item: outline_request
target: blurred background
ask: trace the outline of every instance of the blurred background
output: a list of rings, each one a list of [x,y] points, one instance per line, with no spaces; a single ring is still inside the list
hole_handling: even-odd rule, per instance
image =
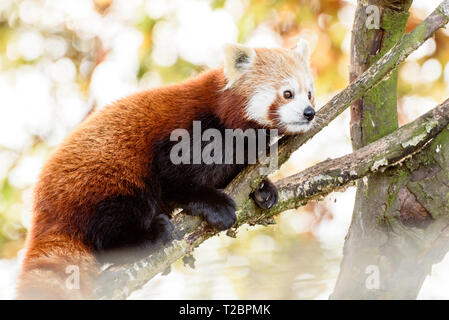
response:
[[[31,212],[32,189],[44,161],[65,136],[93,110],[131,93],[169,83],[176,83],[205,69],[219,67],[222,61],[221,46],[226,43],[239,42],[258,47],[293,47],[299,37],[307,38],[312,48],[312,64],[319,107],[348,84],[348,70],[351,29],[356,1],[330,0],[17,0],[0,0],[0,299],[12,298]],[[131,299],[188,299],[192,298],[251,299],[327,299],[332,290],[338,274],[344,240],[351,218],[355,191],[352,186],[344,192],[331,194],[320,202],[312,202],[300,209],[286,212],[276,219],[277,224],[267,227],[241,227],[236,240],[223,235],[206,241],[193,253],[196,260],[194,270],[180,261],[173,265],[170,274],[156,276],[142,289],[132,294]],[[401,125],[414,119],[449,97],[449,30],[442,30],[409,57],[399,70],[399,108]],[[272,178],[277,179],[290,175],[327,158],[341,156],[351,152],[349,129],[349,113],[345,112],[295,154]],[[432,275],[426,279],[419,298],[449,298],[449,256],[433,268]],[[440,0],[414,0],[407,29],[411,30],[439,4]]]

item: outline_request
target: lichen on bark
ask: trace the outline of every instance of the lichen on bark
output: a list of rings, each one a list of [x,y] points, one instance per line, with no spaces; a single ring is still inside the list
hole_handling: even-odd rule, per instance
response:
[[[437,263],[449,246],[445,230],[448,225],[449,165],[445,161],[449,140],[447,130],[443,130],[423,151],[397,166],[372,175],[366,183],[359,183],[351,226],[345,243],[344,256],[339,277],[332,298],[387,299],[405,299],[416,298],[421,286],[433,263]],[[352,112],[353,147],[357,148],[377,139],[397,126],[396,88],[397,72],[392,72],[390,79],[382,82],[362,98],[355,106],[356,110]],[[426,37],[433,21],[440,19],[447,21],[447,16],[439,14],[447,3],[442,3],[434,16],[417,27],[414,34],[402,35],[405,16],[411,1],[396,1],[394,10],[385,7],[392,1],[379,1],[384,5],[382,23],[383,32],[391,34],[386,39],[400,36],[404,45],[412,45],[417,38]],[[422,143],[429,131],[433,130],[434,122],[430,121],[402,144],[402,148],[411,148]],[[378,289],[365,286],[367,275],[362,272],[371,264],[379,269],[380,283]],[[363,46],[368,47],[374,40],[363,34],[363,30],[354,29],[355,39],[362,38],[366,42],[353,42],[353,46],[359,47]],[[367,66],[360,63],[363,59],[363,55],[352,60],[356,70],[362,70]],[[359,1],[356,14],[362,15],[363,6],[367,3]],[[366,61],[368,65],[378,58],[372,58],[365,52]],[[390,45],[384,40],[383,46]]]

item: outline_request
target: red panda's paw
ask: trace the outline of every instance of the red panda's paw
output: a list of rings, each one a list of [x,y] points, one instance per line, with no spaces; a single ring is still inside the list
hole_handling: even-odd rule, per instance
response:
[[[215,197],[206,203],[198,203],[199,206],[201,206],[202,215],[211,226],[220,231],[226,230],[232,227],[235,223],[237,219],[235,211],[236,209],[236,205],[233,199],[231,198],[223,192],[218,192],[219,197]]]
[[[253,193],[252,196],[254,200],[259,207],[263,209],[269,209],[273,207],[278,201],[278,191],[274,184],[268,179],[264,179]]]

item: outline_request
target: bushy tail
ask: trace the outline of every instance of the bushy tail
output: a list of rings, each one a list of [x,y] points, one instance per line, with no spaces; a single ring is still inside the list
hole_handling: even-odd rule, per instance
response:
[[[67,235],[53,235],[42,237],[29,237],[26,254],[24,259],[21,272],[19,276],[16,297],[18,299],[90,299],[94,298],[92,290],[98,271],[97,261],[87,246],[79,240],[74,237]]]

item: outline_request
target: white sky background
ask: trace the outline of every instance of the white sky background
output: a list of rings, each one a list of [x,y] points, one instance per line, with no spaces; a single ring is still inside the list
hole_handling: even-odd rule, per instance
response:
[[[152,59],[161,66],[172,66],[179,57],[194,64],[217,68],[222,62],[221,48],[223,44],[236,41],[238,34],[236,23],[246,9],[246,0],[227,0],[224,9],[211,10],[208,1],[194,0],[115,0],[111,12],[104,16],[97,14],[90,0],[49,0],[35,1],[19,1],[19,10],[8,17],[12,25],[19,19],[22,26],[13,40],[8,43],[6,53],[0,53],[0,177],[4,178],[7,169],[18,155],[32,145],[34,136],[40,136],[51,146],[56,146],[84,118],[94,100],[101,107],[132,92],[161,84],[158,75],[150,71],[139,81],[136,76],[139,65],[139,50],[144,37],[134,26],[137,16],[146,15],[152,18],[170,17],[157,23],[154,29],[154,49]],[[291,158],[291,163],[298,171],[326,158],[338,157],[351,152],[349,129],[349,115],[346,111]],[[64,27],[76,31],[88,44],[90,39],[97,37],[101,39],[108,54],[105,61],[96,68],[87,94],[83,93],[77,81],[77,67],[66,56],[69,45],[63,37],[46,36],[47,32]],[[323,222],[315,232],[323,244],[341,250],[352,212],[354,189],[350,188],[347,192],[333,194],[327,197],[326,203],[334,213],[334,219]],[[435,59],[428,59],[423,65],[416,62],[421,58],[431,55],[435,49],[435,41],[431,39],[408,58],[400,74],[400,80],[415,84],[422,82],[434,82],[442,76],[449,89],[449,64],[443,65]],[[45,153],[26,154],[10,174],[10,183],[15,187],[26,190],[21,208],[24,224],[28,225],[30,200],[29,191],[35,181],[45,157]],[[444,262],[434,267],[434,274],[426,281],[419,298],[449,298],[449,293],[446,289],[449,285],[449,257]],[[406,96],[401,101],[410,121],[439,103],[430,97]],[[252,46],[276,47],[281,45],[280,35],[266,27],[259,27],[247,41]],[[10,298],[12,293],[11,277],[15,274],[14,261],[0,260],[0,298]],[[173,273],[158,286],[159,297],[170,298],[168,294],[176,284],[178,292],[183,292],[181,282],[182,274]],[[341,48],[348,52],[354,1],[347,1],[348,5],[339,14],[340,22],[347,27],[347,36]],[[412,9],[421,18],[425,18],[441,1],[414,0]],[[310,216],[289,214],[281,218],[300,233],[309,222]],[[9,70],[3,68],[5,60],[18,60],[33,61],[38,59],[36,63]],[[0,0],[0,15],[9,14],[13,1]],[[209,253],[218,242],[210,241],[198,249]],[[233,297],[232,288],[222,288],[223,298]],[[323,105],[332,95],[318,97],[318,105]],[[87,68],[92,62],[87,59],[80,65]],[[329,282],[329,293],[334,283]]]

